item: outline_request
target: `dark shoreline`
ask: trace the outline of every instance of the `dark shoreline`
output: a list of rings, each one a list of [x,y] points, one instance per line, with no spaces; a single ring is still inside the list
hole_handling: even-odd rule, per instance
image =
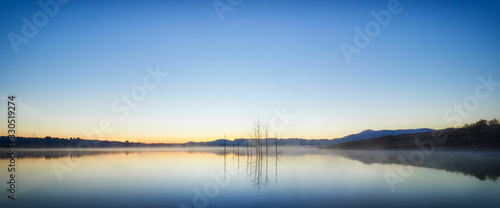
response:
[[[391,136],[387,136],[344,143],[323,147],[321,148],[328,149],[351,150],[421,150],[423,149],[435,151],[500,151],[500,125],[494,125],[476,126],[460,128],[452,128],[431,132],[420,133]]]

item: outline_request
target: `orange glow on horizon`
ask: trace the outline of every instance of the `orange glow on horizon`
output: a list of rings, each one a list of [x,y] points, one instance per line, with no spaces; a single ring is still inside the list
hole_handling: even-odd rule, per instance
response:
[[[113,134],[107,135],[104,134],[104,138],[89,138],[82,134],[74,134],[68,131],[60,132],[59,134],[47,133],[51,130],[47,130],[43,133],[37,133],[36,135],[19,133],[15,136],[22,137],[30,137],[43,138],[47,136],[57,138],[78,138],[88,140],[96,140],[124,142],[128,140],[129,142],[150,144],[153,143],[169,143],[180,144],[190,142],[206,142],[213,141],[224,138],[224,133],[221,133],[220,136],[214,136],[214,134],[204,137],[195,137],[194,135],[190,135],[183,138],[182,135],[163,136],[158,134],[146,136],[126,135]],[[315,132],[312,134],[304,132],[299,132],[298,134],[292,133],[278,133],[278,138],[289,138],[312,139],[330,139],[341,138],[353,134],[357,134],[367,129],[360,127],[355,129],[336,129],[334,134],[331,129],[330,132]],[[404,129],[421,128],[444,129],[451,126],[444,124],[439,125],[437,124],[426,126],[420,126],[412,127],[400,126],[392,128],[370,128],[373,130],[379,130],[390,129],[388,130]],[[226,139],[233,141],[234,139],[243,138],[249,138],[249,136],[244,134],[227,134]],[[269,137],[274,138],[274,134],[270,134]],[[324,135],[330,135],[328,136],[322,136]]]

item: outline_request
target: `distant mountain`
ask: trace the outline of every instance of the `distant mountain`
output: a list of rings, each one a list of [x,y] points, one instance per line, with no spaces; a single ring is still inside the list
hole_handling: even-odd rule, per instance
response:
[[[423,145],[426,148],[439,149],[460,150],[500,150],[500,126],[496,119],[491,121],[481,120],[474,124],[466,125],[461,128],[450,128],[433,132],[425,132],[410,134],[394,135],[390,135],[369,139],[346,142],[332,145],[326,148],[337,149],[352,149],[375,150],[399,150],[422,149]]]
[[[303,139],[299,138],[277,139],[278,146],[326,146],[336,144],[380,137],[384,136],[420,133],[435,131],[436,130],[425,128],[419,129],[395,130],[366,130],[357,134],[353,134],[346,136],[342,138],[334,139]],[[206,142],[189,142],[184,145],[189,146],[235,146],[239,145],[242,146],[246,146],[247,142],[251,145],[253,145],[255,141],[242,138],[240,139],[235,139],[234,141],[222,139]],[[276,145],[276,138],[268,138],[269,145]]]
[[[246,146],[247,142],[247,139],[241,138],[240,139],[236,139],[232,141],[231,140],[223,139],[219,139],[214,141],[202,142],[188,142],[183,145],[190,146],[225,146],[223,145],[230,146]]]
[[[151,144],[128,142],[108,141],[90,140],[86,140],[78,138],[59,138],[47,137],[43,138],[25,137],[16,137],[17,147],[22,148],[76,148],[82,145],[92,146],[98,148],[113,148],[154,147],[180,147],[203,146],[246,146],[247,142],[252,147],[255,143],[254,139],[239,138],[234,140],[220,139],[214,141],[202,142],[190,142],[179,144],[175,144],[161,143]],[[434,131],[433,129],[410,129],[408,130],[381,130],[377,131],[371,130],[366,130],[357,134],[353,134],[342,138],[334,139],[309,139],[293,138],[283,139],[269,138],[267,142],[271,145],[276,145],[276,141],[279,146],[326,146],[343,143],[391,135],[397,135],[418,133]],[[0,136],[0,147],[9,147],[9,139],[5,136]]]
[[[355,141],[374,138],[386,136],[393,136],[407,134],[421,133],[435,131],[434,129],[422,128],[418,129],[414,129],[398,130],[380,130],[376,131],[372,130],[369,129],[356,134],[352,134],[339,139],[334,139],[331,144],[336,144]]]

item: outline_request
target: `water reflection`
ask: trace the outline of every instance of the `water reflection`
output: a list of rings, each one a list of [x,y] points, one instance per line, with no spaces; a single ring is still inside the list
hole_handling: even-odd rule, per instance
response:
[[[271,183],[271,180],[269,176],[270,162],[270,156],[272,161],[274,156],[274,161],[275,183],[277,183],[278,177],[278,170],[279,154],[282,152],[279,152],[277,146],[271,147],[271,151],[269,148],[270,146],[266,140],[266,145],[261,147],[254,145],[254,146],[246,144],[246,155],[244,151],[240,152],[240,145],[235,146],[231,146],[232,150],[232,153],[228,151],[225,145],[223,149],[224,161],[224,176],[226,179],[226,172],[227,174],[226,165],[226,157],[232,156],[233,165],[236,157],[237,169],[239,175],[240,171],[240,157],[246,157],[246,176],[252,183],[257,192],[260,193],[261,189]]]
[[[72,149],[19,149],[16,151],[18,159],[45,159],[74,158],[87,157],[101,155],[117,155],[132,156],[135,154],[142,154],[146,152],[182,152],[190,154],[197,153],[212,154],[224,156],[224,172],[226,172],[227,165],[227,160],[231,160],[233,164],[237,165],[237,172],[239,175],[242,167],[246,167],[246,176],[253,184],[256,189],[260,192],[261,188],[273,181],[277,184],[278,178],[279,155],[283,154],[289,156],[312,155],[331,155],[340,156],[349,159],[359,161],[365,164],[389,164],[410,165],[414,166],[459,173],[476,178],[480,180],[487,180],[496,181],[500,175],[500,152],[444,151],[436,151],[429,155],[425,155],[418,164],[408,162],[412,151],[362,150],[320,150],[309,148],[285,148],[284,152],[278,151],[278,148],[273,146],[265,147],[260,151],[253,146],[244,146],[236,145],[223,148],[175,148],[141,149],[91,149],[79,151]],[[6,154],[10,149],[0,149],[0,159],[8,159],[9,155]],[[273,171],[274,168],[274,180],[271,180],[269,173]]]
[[[384,175],[386,171],[397,172],[402,166],[388,164],[402,164],[398,157],[408,157],[411,152],[399,151],[345,151],[304,148],[280,147],[279,152],[273,144],[266,147],[265,141],[262,150],[257,151],[254,146],[239,145],[214,148],[113,149],[98,149],[76,152],[60,149],[16,150],[23,159],[18,160],[19,170],[19,200],[15,202],[17,207],[83,207],[179,207],[179,204],[185,204],[189,207],[197,207],[193,200],[206,203],[210,207],[395,207],[427,207],[431,204],[442,204],[450,206],[477,207],[477,201],[496,205],[500,203],[498,196],[500,186],[494,182],[499,174],[499,153],[451,152],[434,152],[432,156],[427,156],[413,176],[398,184],[395,192],[391,192]],[[11,207],[6,197],[1,197],[0,207]],[[58,170],[64,180],[58,180],[58,173],[53,164],[66,168]],[[9,161],[0,158],[0,167],[6,167]],[[466,177],[449,171],[457,172],[474,177]],[[227,170],[227,181],[222,178]],[[79,162],[71,157],[81,158]]]
[[[90,150],[88,149],[77,151],[74,149],[16,149],[16,157],[22,159],[26,158],[41,159],[54,159],[68,157],[72,158],[77,157],[97,155],[106,154],[123,154],[127,155],[132,154],[139,152],[138,150],[126,149],[102,149]],[[10,149],[0,148],[0,159],[9,159],[9,155],[6,154]]]
[[[110,154],[121,154],[130,155],[143,153],[148,152],[163,152],[168,151],[192,153],[206,153],[220,155],[224,155],[224,150],[220,148],[216,147],[195,147],[193,148],[110,148],[66,149],[59,148],[43,149],[16,149],[16,157],[20,159],[55,159],[69,157],[71,158],[76,157],[92,156]],[[6,154],[11,150],[7,148],[0,148],[0,159],[7,159],[11,158]]]
[[[368,164],[372,164],[376,163],[383,164],[392,164],[409,165],[453,172],[461,173],[461,174],[474,177],[480,180],[489,180],[496,181],[500,175],[500,152],[492,152],[454,151],[440,151],[430,152],[430,154],[417,154],[413,151],[403,151],[351,150],[336,150],[331,152],[336,155],[355,160]],[[412,159],[418,162],[411,162]]]

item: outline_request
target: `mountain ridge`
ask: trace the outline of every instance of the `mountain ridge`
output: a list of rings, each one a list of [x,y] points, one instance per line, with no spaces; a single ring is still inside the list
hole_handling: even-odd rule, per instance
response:
[[[328,149],[357,150],[405,150],[422,149],[424,143],[425,143],[433,147],[430,149],[453,150],[500,150],[500,123],[495,119],[488,121],[483,119],[475,123],[467,124],[460,128],[449,128],[432,132],[424,132],[411,134],[391,135],[362,140],[353,141],[330,145],[323,147]]]
[[[69,138],[71,139],[47,137],[42,138],[28,137],[16,137],[17,142],[17,147],[22,148],[66,148],[70,147],[75,148],[84,143],[93,147],[112,148],[137,147],[143,147],[147,148],[154,147],[180,147],[203,146],[246,146],[248,141],[248,145],[254,145],[254,141],[252,139],[244,138],[237,138],[233,140],[223,139],[218,139],[213,141],[203,142],[194,142],[192,141],[184,143],[151,143],[129,142],[125,142],[101,140],[89,140],[77,138]],[[408,134],[434,131],[436,130],[425,128],[418,129],[378,130],[367,129],[356,134],[351,134],[341,138],[329,139],[313,139],[291,138],[284,139],[268,138],[269,145],[273,145],[284,146],[325,146],[379,137],[383,136],[394,135]],[[9,140],[7,136],[0,136],[0,147],[6,148],[9,147]]]

